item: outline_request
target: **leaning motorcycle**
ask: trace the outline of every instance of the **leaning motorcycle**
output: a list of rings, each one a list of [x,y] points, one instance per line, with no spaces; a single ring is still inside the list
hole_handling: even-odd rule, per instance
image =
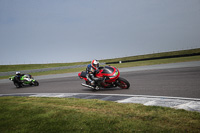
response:
[[[120,76],[119,78],[120,74],[119,70],[115,67],[109,66],[104,66],[106,67],[101,67],[96,71],[94,72],[94,76],[98,78],[99,79],[95,81],[95,85],[91,85],[89,81],[87,80],[86,75],[87,74],[86,71],[81,71],[83,72],[78,73],[79,78],[83,79],[85,80],[85,84],[83,83],[80,85],[87,87],[97,90],[99,90],[101,87],[104,88],[121,87],[119,88],[124,89],[128,89],[130,87],[130,83],[125,79],[121,77]]]
[[[17,88],[18,88],[29,85],[32,86],[32,85],[37,86],[39,86],[39,82],[32,77],[32,75],[27,74],[23,75],[20,79],[20,82],[17,81],[15,76],[10,77],[9,80],[13,81],[13,82],[16,87]]]

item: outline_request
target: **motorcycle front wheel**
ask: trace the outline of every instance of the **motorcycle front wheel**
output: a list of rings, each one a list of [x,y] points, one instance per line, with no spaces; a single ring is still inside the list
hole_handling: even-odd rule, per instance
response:
[[[34,86],[39,86],[39,82],[37,81],[35,81],[34,84]]]
[[[130,85],[130,84],[126,79],[119,77],[118,80],[118,86],[122,89],[129,89]]]

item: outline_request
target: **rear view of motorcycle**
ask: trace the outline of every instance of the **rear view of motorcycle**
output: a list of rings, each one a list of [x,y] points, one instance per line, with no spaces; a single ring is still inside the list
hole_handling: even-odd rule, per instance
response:
[[[78,75],[80,78],[85,80],[85,84],[83,83],[82,82],[82,86],[88,87],[92,89],[99,90],[101,88],[105,88],[120,87],[122,89],[128,89],[130,87],[130,83],[125,79],[121,77],[119,77],[120,75],[120,73],[118,69],[114,67],[110,66],[106,66],[104,67],[100,67],[98,71],[96,71],[94,76],[98,78],[99,79],[95,81],[95,85],[91,85],[89,81],[88,81],[86,77],[86,73],[87,72],[83,71],[79,73],[78,74]]]

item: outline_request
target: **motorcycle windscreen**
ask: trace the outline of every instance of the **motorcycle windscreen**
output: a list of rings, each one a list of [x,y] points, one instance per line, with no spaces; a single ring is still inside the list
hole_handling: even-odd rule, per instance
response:
[[[112,74],[114,72],[114,68],[113,68],[109,66],[105,66],[102,72],[103,73],[108,74]]]

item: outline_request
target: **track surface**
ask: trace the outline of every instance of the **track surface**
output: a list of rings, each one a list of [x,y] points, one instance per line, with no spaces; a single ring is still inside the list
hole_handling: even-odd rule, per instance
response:
[[[40,86],[36,87],[29,87],[29,86],[18,89],[16,89],[12,82],[8,83],[0,83],[0,94],[21,93],[78,93],[111,94],[120,94],[139,95],[143,95],[164,96],[181,97],[196,98],[200,98],[200,67],[188,67],[186,68],[175,68],[167,69],[138,71],[130,72],[121,72],[121,76],[129,81],[131,85],[129,89],[124,90],[117,88],[106,89],[102,89],[98,91],[92,91],[91,89],[81,86],[81,82],[85,82],[77,77],[57,78],[53,79],[39,80]]]

